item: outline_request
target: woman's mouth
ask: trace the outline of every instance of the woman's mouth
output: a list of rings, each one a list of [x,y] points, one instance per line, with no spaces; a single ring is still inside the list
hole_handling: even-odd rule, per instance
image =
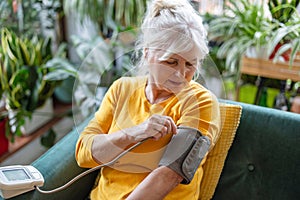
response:
[[[169,82],[173,85],[178,86],[176,87],[183,85],[184,83],[185,82],[178,81],[168,80],[168,82]]]

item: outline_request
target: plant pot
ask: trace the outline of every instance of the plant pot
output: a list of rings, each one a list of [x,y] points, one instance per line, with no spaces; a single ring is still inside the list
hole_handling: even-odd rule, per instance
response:
[[[46,123],[51,119],[52,119],[54,111],[53,108],[53,102],[52,98],[49,98],[42,107],[39,108],[34,111],[31,119],[26,118],[24,126],[24,130],[23,134],[25,135],[29,135],[42,126]]]
[[[248,48],[247,49],[245,53],[245,56],[249,58],[267,59],[268,59],[267,50],[267,48],[265,47],[258,48],[254,46],[252,46]]]
[[[8,152],[9,143],[8,139],[7,139],[5,134],[6,130],[5,128],[6,124],[6,120],[8,119],[5,118],[1,120],[0,121],[0,156],[7,152]]]
[[[42,126],[50,120],[53,116],[54,111],[53,110],[53,103],[52,98],[49,98],[45,103],[44,105],[36,109],[32,114],[32,116],[30,120],[27,116],[27,118],[25,118],[25,122],[23,126],[21,127],[21,131],[22,135],[29,135]],[[16,116],[16,112],[14,110],[8,109],[8,117],[11,128],[11,131],[14,132],[16,131],[16,125],[14,124],[17,124],[15,116]]]
[[[55,89],[54,94],[55,98],[61,102],[64,103],[72,103],[73,87],[75,80],[75,78],[74,77],[70,77],[68,78],[62,82],[62,84]]]

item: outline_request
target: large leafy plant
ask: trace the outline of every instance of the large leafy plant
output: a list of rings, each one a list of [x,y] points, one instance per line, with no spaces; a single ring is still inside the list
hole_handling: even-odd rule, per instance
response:
[[[131,56],[133,50],[131,45],[126,44],[120,39],[125,33],[127,38],[128,36],[135,37],[135,33],[129,31],[112,38],[109,40],[105,40],[100,36],[90,39],[85,39],[79,36],[72,36],[73,44],[79,57],[82,61],[81,67],[79,69],[78,78],[74,88],[75,101],[80,107],[81,115],[86,116],[95,111],[94,109],[98,107],[100,102],[101,97],[103,90],[105,90],[111,85],[113,81],[125,74],[129,75],[129,71],[132,67]]]
[[[71,11],[79,15],[82,22],[86,19],[89,19],[93,22],[98,25],[99,31],[102,35],[102,37],[110,37],[113,32],[118,31],[123,31],[124,29],[128,29],[128,27],[135,27],[141,23],[141,19],[145,12],[146,8],[147,0],[123,0],[119,1],[115,0],[68,0],[64,2],[64,9],[67,15]]]
[[[62,48],[58,50],[56,55],[52,55],[51,48],[50,39],[41,39],[37,37],[28,38],[26,37],[19,37],[13,32],[5,28],[4,27],[1,31],[0,64],[0,92],[5,101],[7,110],[13,112],[13,118],[10,119],[10,125],[14,125],[15,129],[13,131],[12,140],[14,135],[21,135],[21,128],[24,123],[26,117],[30,118],[34,110],[38,108],[44,104],[48,98],[52,96],[55,88],[64,80],[70,76],[76,76],[76,71],[64,56]]]
[[[100,33],[93,39],[84,39],[81,37],[72,37],[75,48],[77,53],[81,59],[82,63],[81,68],[83,68],[84,74],[79,73],[77,86],[75,83],[75,100],[80,106],[83,115],[88,115],[90,109],[94,109],[97,102],[94,95],[100,86],[109,86],[114,80],[122,75],[129,69],[130,57],[129,58],[127,47],[125,47],[119,36],[119,33],[124,32],[129,32],[135,34],[136,29],[142,21],[142,18],[146,10],[147,0],[124,0],[120,1],[112,0],[69,0],[64,2],[64,10],[67,16],[74,14],[79,17],[82,23],[84,24],[85,20],[91,20]]]
[[[244,54],[250,47],[255,47],[257,50],[264,46],[269,42],[271,35],[270,35],[275,26],[268,17],[266,17],[267,14],[264,7],[258,3],[256,4],[252,3],[247,0],[233,1],[235,0],[229,0],[224,9],[224,14],[217,16],[209,22],[209,40],[216,41],[220,43],[220,47],[216,55],[220,58],[226,58],[226,69],[231,72],[234,73],[238,72],[239,68],[239,62],[241,58]]]

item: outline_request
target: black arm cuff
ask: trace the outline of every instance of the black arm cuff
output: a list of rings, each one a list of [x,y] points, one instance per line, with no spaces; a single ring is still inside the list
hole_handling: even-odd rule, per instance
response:
[[[160,161],[159,166],[165,166],[171,169],[180,175],[183,179],[182,184],[189,184],[193,178],[196,171],[205,155],[206,155],[209,149],[210,145],[210,141],[208,137],[204,136],[197,130],[192,128],[184,127],[178,127],[178,133],[172,137],[172,138],[166,149],[162,158]]]

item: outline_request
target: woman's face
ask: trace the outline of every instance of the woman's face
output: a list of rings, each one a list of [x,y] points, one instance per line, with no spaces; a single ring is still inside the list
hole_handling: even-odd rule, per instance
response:
[[[181,54],[172,54],[167,58],[161,61],[161,58],[165,52],[160,50],[151,50],[147,49],[145,53],[147,62],[148,62],[149,72],[150,77],[149,78],[149,83],[156,88],[160,90],[163,90],[169,93],[177,93],[191,81],[193,77],[196,70],[197,63],[197,59],[193,51]]]

